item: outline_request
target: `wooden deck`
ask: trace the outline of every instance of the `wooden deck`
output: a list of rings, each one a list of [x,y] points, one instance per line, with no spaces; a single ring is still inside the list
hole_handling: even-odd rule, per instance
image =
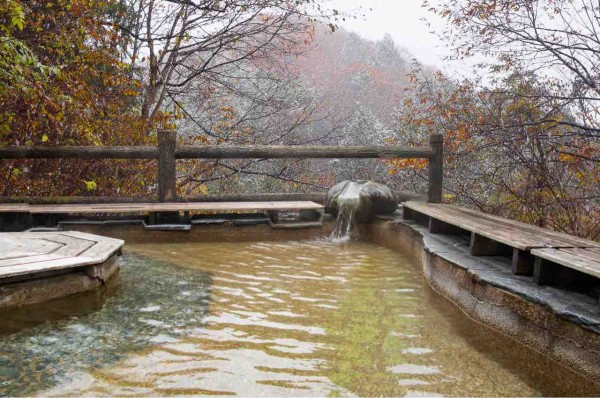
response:
[[[475,256],[512,254],[512,272],[521,275],[533,275],[536,283],[543,284],[549,281],[557,266],[566,267],[600,279],[600,243],[511,220],[452,205],[417,202],[405,202],[404,207],[404,218],[425,221],[431,233],[452,234],[471,233],[470,246],[471,254]],[[507,253],[508,248],[513,253]]]
[[[115,239],[79,232],[18,232],[16,233],[0,233],[0,279],[11,278],[26,275],[30,275],[52,271],[102,264],[119,251],[124,244],[122,240]]]

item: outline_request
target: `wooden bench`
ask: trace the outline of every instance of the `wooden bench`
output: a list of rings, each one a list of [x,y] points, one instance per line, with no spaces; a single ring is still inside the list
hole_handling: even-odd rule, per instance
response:
[[[181,202],[159,203],[134,203],[112,204],[70,204],[48,205],[29,205],[29,211],[33,214],[62,214],[117,213],[137,213],[160,212],[185,211],[220,211],[224,212],[239,211],[269,211],[302,210],[322,210],[323,206],[314,202],[306,201],[284,201],[280,202]]]
[[[404,207],[404,218],[427,222],[430,233],[471,233],[470,246],[471,254],[476,256],[485,255],[496,255],[507,254],[506,249],[512,250],[512,272],[521,275],[533,275],[538,251],[533,249],[589,249],[600,250],[600,243],[595,242],[523,223],[451,205],[441,204],[432,204],[421,202],[405,202]],[[579,262],[563,262],[563,265],[585,273]]]
[[[539,284],[547,284],[553,280],[558,270],[556,264],[566,267],[571,268],[600,279],[600,248],[592,247],[594,248],[548,248],[534,249],[530,252],[535,256],[534,275],[534,280]]]
[[[158,203],[118,203],[72,204],[39,205],[19,204],[0,204],[0,213],[15,213],[20,212],[33,215],[114,214],[130,214],[141,213],[150,215],[150,225],[161,224],[157,220],[157,214],[185,212],[185,219],[189,220],[189,213],[193,211],[200,212],[214,212],[231,213],[249,211],[267,212],[274,228],[283,225],[277,222],[279,212],[288,211],[297,211],[301,213],[312,212],[315,216],[309,226],[321,226],[323,205],[309,201],[265,201],[263,202],[180,202]]]

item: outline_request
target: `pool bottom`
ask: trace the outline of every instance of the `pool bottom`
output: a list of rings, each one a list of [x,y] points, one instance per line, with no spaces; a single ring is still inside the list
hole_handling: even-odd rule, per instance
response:
[[[495,332],[466,318],[456,307],[430,289],[422,275],[420,265],[391,250],[361,242],[339,244],[321,240],[304,241],[146,243],[126,246],[119,287],[85,311],[79,305],[76,314],[69,314],[69,303],[82,303],[81,297],[66,299],[57,311],[64,313],[55,320],[16,331],[16,326],[0,339],[0,391],[0,395],[166,395],[329,396],[471,395],[529,396],[544,395],[598,395],[598,386],[552,361]]]

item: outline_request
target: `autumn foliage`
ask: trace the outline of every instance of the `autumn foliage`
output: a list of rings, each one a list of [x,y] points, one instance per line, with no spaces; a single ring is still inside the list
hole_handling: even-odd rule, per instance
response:
[[[140,92],[140,83],[130,77],[128,66],[119,56],[123,38],[111,26],[111,15],[118,11],[118,1],[59,0],[51,2],[23,2],[9,1],[8,6],[0,10],[0,22],[4,39],[19,44],[15,54],[3,53],[3,65],[14,65],[3,69],[0,85],[0,141],[4,145],[131,145],[148,141],[141,133],[149,127],[149,122],[141,119],[135,109],[135,104]],[[37,161],[14,161],[0,172],[0,193],[30,195],[84,194],[88,193],[101,194],[112,193],[119,189],[136,192],[145,187],[146,178],[138,173],[150,171],[143,164],[126,165],[105,161]],[[15,66],[15,59],[22,62]]]
[[[370,145],[379,144],[426,145],[432,132],[445,135],[444,200],[597,240],[600,236],[600,12],[593,0],[556,1],[552,0],[426,0],[423,5],[447,23],[438,33],[453,51],[451,58],[461,60],[475,55],[483,60],[466,80],[410,61],[413,56],[398,48],[389,34],[375,42],[335,27],[335,20],[343,17],[334,9],[328,24],[316,24],[315,9],[321,18],[326,12],[312,0],[199,1],[139,0],[70,0],[40,1],[6,0],[0,3],[0,146],[103,145],[155,145],[157,128],[177,127],[181,143],[200,145],[256,144],[273,145]],[[427,161],[410,159],[381,161],[361,160],[276,160],[272,159],[178,161],[178,191],[182,195],[277,191],[322,190],[342,179],[375,179],[402,190],[426,191]],[[0,196],[106,195],[147,196],[155,194],[156,161],[19,160],[2,162],[0,173]]]
[[[573,117],[559,107],[549,106],[539,91],[545,89],[525,76],[513,74],[494,87],[482,88],[472,81],[454,82],[440,74],[426,76],[416,70],[410,91],[412,98],[405,100],[396,115],[400,133],[397,143],[426,146],[430,133],[444,134],[445,167],[444,184],[444,201],[466,206],[564,232],[594,239],[600,238],[600,162],[596,161],[600,153],[599,141],[593,137],[572,134],[571,129],[559,122]],[[427,162],[409,159],[388,161],[390,172],[400,181],[405,189],[424,190]]]

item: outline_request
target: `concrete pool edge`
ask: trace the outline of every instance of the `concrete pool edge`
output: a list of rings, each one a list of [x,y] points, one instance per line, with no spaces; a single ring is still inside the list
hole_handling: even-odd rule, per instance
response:
[[[362,225],[355,231],[360,239],[406,254],[421,264],[424,275],[431,287],[452,302],[471,318],[561,363],[595,381],[600,383],[600,314],[591,311],[596,307],[591,299],[588,304],[583,298],[580,306],[564,305],[565,297],[552,301],[559,294],[558,289],[547,288],[543,291],[527,290],[527,281],[509,277],[510,260],[499,258],[469,258],[466,249],[466,242],[431,234],[419,225],[393,218]],[[507,267],[504,276],[502,267]]]

